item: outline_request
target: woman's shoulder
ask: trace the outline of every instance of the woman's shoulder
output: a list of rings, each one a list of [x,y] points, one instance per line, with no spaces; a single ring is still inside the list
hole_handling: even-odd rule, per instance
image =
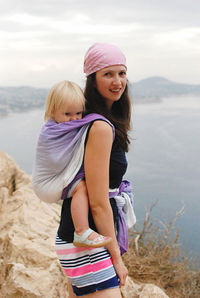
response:
[[[95,156],[99,156],[99,158],[104,158],[108,155],[106,154],[111,151],[113,140],[113,134],[112,127],[106,122],[101,120],[97,120],[93,122],[91,128],[90,126],[89,132],[87,138],[87,148],[89,151],[89,147],[90,148],[93,155],[95,152]]]
[[[96,136],[98,135],[113,136],[113,133],[111,125],[107,122],[102,120],[95,120],[92,124],[90,128],[90,132],[91,134],[95,134]]]
[[[114,131],[110,124],[108,122],[101,120],[97,119],[99,120],[96,120],[91,123],[87,132],[86,141],[87,142],[93,143],[93,146],[97,147],[101,147],[108,143],[112,144],[112,143],[114,139]]]

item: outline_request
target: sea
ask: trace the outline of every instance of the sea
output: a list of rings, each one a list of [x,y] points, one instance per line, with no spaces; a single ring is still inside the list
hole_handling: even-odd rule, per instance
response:
[[[173,222],[175,231],[178,230],[180,235],[179,242],[180,247],[190,256],[200,256],[200,139],[200,98],[190,95],[185,96],[165,98],[157,102],[133,104],[132,118],[131,141],[130,149],[127,154],[128,164],[127,174],[124,178],[132,182],[134,193],[134,202],[138,228],[142,226],[147,212],[154,206],[151,215],[151,219],[154,223],[162,226],[164,230],[170,222]],[[26,173],[31,174],[37,140],[43,121],[44,110],[42,109],[26,112],[9,114],[8,116],[0,118],[0,150],[9,154]],[[178,219],[174,222],[173,221],[175,217]]]

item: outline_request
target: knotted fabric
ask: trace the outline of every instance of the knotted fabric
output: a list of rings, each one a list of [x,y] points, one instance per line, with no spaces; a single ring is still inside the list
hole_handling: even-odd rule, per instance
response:
[[[82,166],[87,132],[91,122],[95,120],[103,120],[109,123],[113,129],[113,136],[114,134],[114,127],[106,118],[98,114],[93,113],[88,115],[81,119],[62,123],[57,123],[52,120],[48,120],[43,126],[40,133],[37,145],[35,162],[32,175],[32,182],[33,188],[37,196],[42,200],[49,203],[53,203],[59,200],[61,197],[63,189],[73,181]]]
[[[132,228],[136,222],[136,217],[134,211],[133,191],[130,182],[126,180],[123,180],[120,185],[119,188],[109,190],[109,197],[112,198],[110,197],[115,198],[118,209],[118,214],[119,216],[118,223],[117,238],[120,249],[121,255],[123,255],[128,249],[128,229]]]

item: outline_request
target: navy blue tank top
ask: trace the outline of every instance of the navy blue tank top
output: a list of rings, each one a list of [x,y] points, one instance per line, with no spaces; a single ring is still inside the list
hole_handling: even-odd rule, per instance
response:
[[[114,141],[112,148],[110,157],[109,180],[109,184],[110,188],[115,188],[119,187],[127,168],[127,160],[125,154],[125,152],[120,148],[116,146]],[[74,231],[74,227],[71,215],[70,206],[71,208],[71,198],[66,198],[63,202],[61,213],[61,217],[60,224],[58,230],[58,234],[59,238],[68,242],[73,242]],[[112,208],[115,227],[117,230],[118,212],[116,204],[116,203],[114,199],[110,199],[110,203]],[[90,228],[96,231],[97,231],[93,219],[90,208],[89,210],[89,224]]]

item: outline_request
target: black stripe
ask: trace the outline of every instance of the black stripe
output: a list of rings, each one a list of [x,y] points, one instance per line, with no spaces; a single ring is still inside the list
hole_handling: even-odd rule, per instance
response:
[[[104,260],[111,257],[109,256],[107,257],[101,257],[94,259],[96,260],[91,260],[92,265],[93,264],[101,260]]]
[[[94,260],[100,257],[108,257],[106,258],[110,257],[110,253],[109,255],[106,251],[105,253],[93,256],[90,256],[90,258],[92,261],[96,261]]]
[[[105,250],[95,253],[94,253],[89,256],[94,257],[97,255],[104,254],[106,253],[109,254],[108,252],[109,251],[105,249]]]
[[[61,262],[62,266],[65,266],[71,268],[69,267],[74,267],[86,264],[93,264],[97,262],[102,260],[106,260],[108,257],[103,257],[104,256],[97,258],[94,260],[90,260],[88,257],[88,259],[76,261],[72,260],[64,260],[60,259],[60,264]],[[109,255],[109,259],[110,257]]]
[[[60,259],[60,261],[62,261],[73,262],[71,263],[78,261],[84,261],[85,259],[89,260],[90,259],[88,255],[86,255],[81,257],[70,259]]]
[[[81,262],[73,265],[71,264],[60,262],[63,268],[74,268],[78,267],[82,265],[91,264],[87,261],[83,262]]]

